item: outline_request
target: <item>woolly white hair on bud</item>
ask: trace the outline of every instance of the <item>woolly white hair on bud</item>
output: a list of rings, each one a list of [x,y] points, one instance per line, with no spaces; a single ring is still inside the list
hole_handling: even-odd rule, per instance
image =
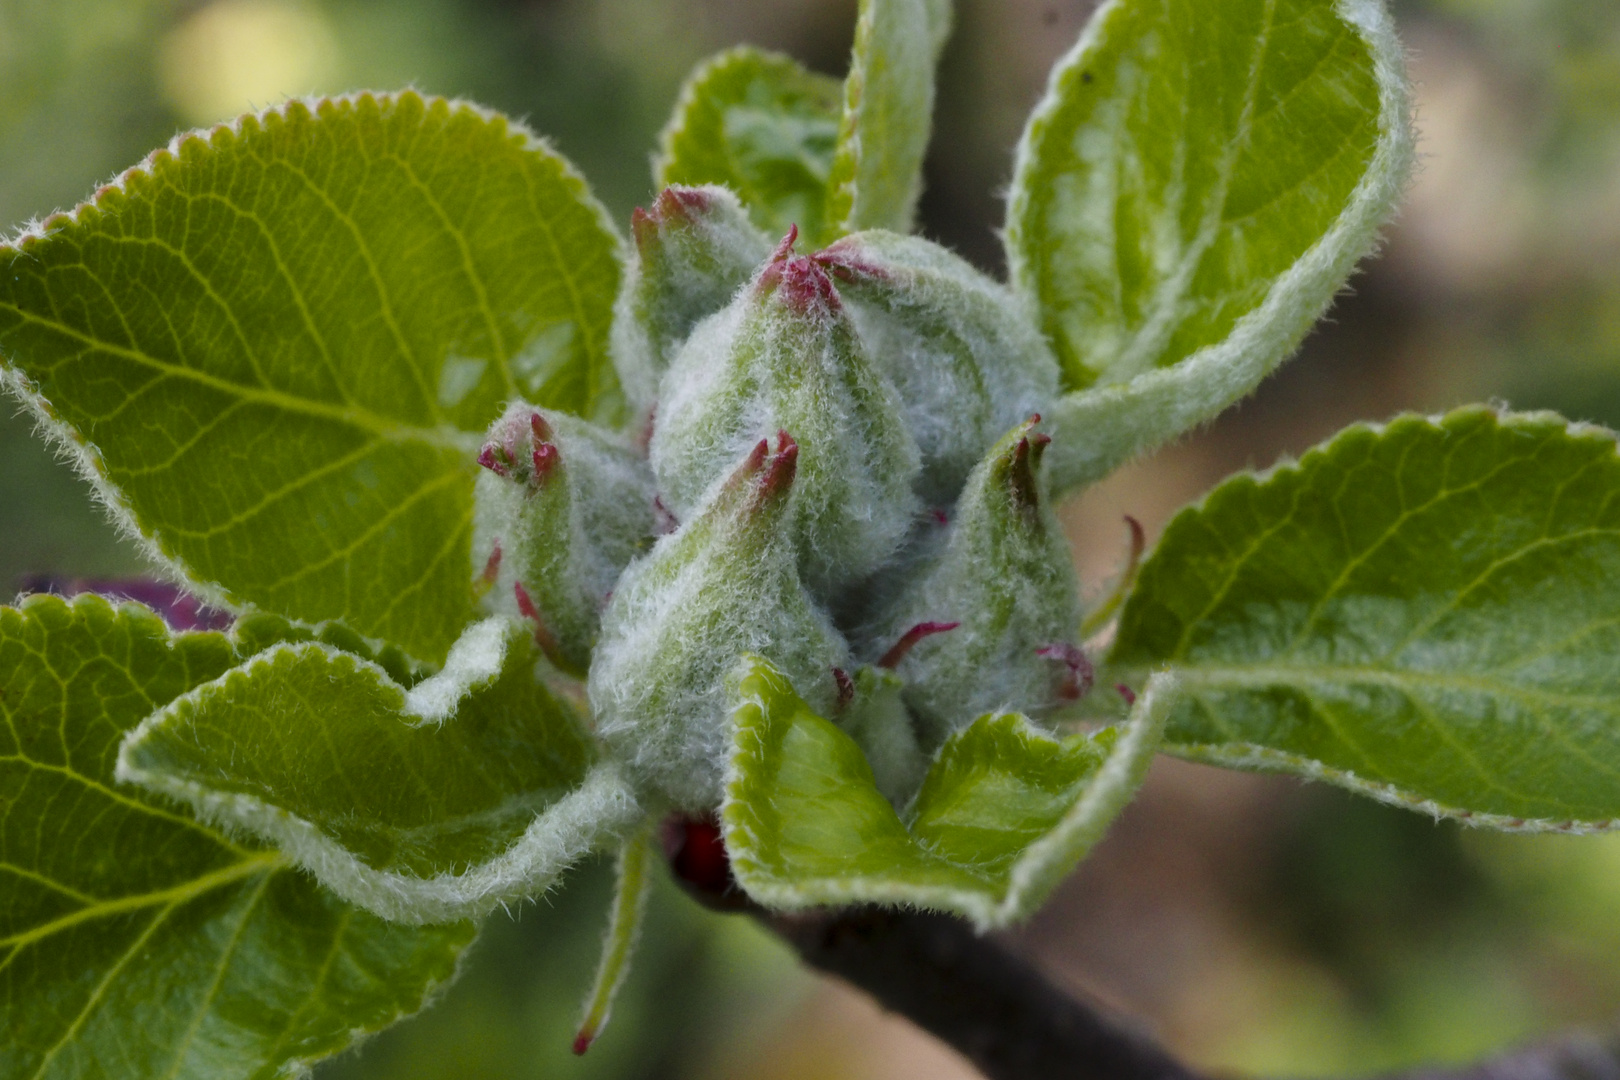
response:
[[[876,571],[902,544],[918,507],[911,487],[921,465],[916,445],[908,431],[894,390],[873,367],[827,273],[810,258],[791,255],[792,233],[762,271],[728,309],[701,324],[676,357],[662,382],[658,421],[649,447],[652,467],[669,508],[684,519],[698,510],[753,443],[780,429],[790,430],[801,446],[792,530],[806,587],[824,599]]]
[[[655,495],[650,469],[623,438],[573,416],[517,402],[492,426],[475,487],[475,512],[472,551],[474,575],[488,591],[486,604],[513,619],[536,622],[554,660],[583,673],[605,600],[626,564],[649,547],[656,528]]]
[[[637,776],[682,810],[705,811],[719,805],[721,776],[729,749],[725,678],[737,655],[753,652],[770,658],[813,706],[829,712],[838,697],[832,669],[848,666],[847,645],[798,580],[796,547],[788,527],[799,492],[791,486],[798,448],[787,438],[768,456],[762,443],[714,493],[701,512],[624,572],[606,612],[587,687],[599,735]]]
[[[1039,465],[1046,438],[1035,433],[1033,420],[1014,429],[995,446],[970,476],[945,543],[913,569],[915,576],[859,634],[863,653],[894,669],[906,682],[904,697],[919,722],[922,746],[927,751],[986,712],[1015,711],[1039,718],[1083,689],[1078,668],[1086,662],[1074,642],[1082,618],[1078,582],[1068,548],[1045,491]]]
[[[632,219],[633,247],[616,305],[610,350],[624,390],[639,412],[652,409],[661,375],[698,322],[724,307],[771,253],[772,240],[752,224],[739,199],[725,187],[707,185],[698,187],[671,186],[659,195],[650,210],[636,209]]]
[[[894,387],[923,461],[918,492],[929,505],[944,506],[954,501],[975,464],[1005,431],[1031,414],[1047,412],[1060,396],[1060,374],[1056,358],[1020,298],[941,246],[921,238],[874,230],[845,237],[814,257],[835,279],[870,358]]]

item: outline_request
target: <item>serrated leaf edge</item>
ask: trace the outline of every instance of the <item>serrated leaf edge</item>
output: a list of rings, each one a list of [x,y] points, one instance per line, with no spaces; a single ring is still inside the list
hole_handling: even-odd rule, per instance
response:
[[[1241,318],[1224,340],[1200,349],[1172,366],[1140,374],[1126,383],[1075,391],[1059,400],[1048,419],[1056,437],[1046,459],[1055,495],[1093,483],[1128,461],[1209,420],[1248,393],[1296,349],[1308,330],[1321,316],[1359,260],[1377,247],[1379,231],[1398,203],[1415,159],[1415,139],[1402,50],[1383,0],[1336,0],[1335,11],[1344,22],[1358,30],[1372,57],[1379,96],[1378,139],[1372,160],[1333,226],[1272,285],[1261,305]],[[1021,210],[1027,201],[1027,174],[1034,166],[1034,144],[1061,103],[1058,90],[1081,66],[1111,20],[1130,0],[1110,0],[1094,15],[1074,47],[1052,70],[1045,98],[1031,116],[1017,150],[1005,234],[1011,281],[1027,297],[1034,295],[1019,283],[1031,274],[1018,239]]]
[[[180,160],[191,146],[212,153],[217,138],[241,138],[246,123],[261,127],[271,116],[284,120],[297,108],[318,119],[323,105],[353,108],[368,104],[379,107],[413,99],[427,112],[440,103],[452,114],[466,112],[514,137],[524,151],[538,151],[554,162],[581,205],[588,207],[605,233],[614,239],[621,268],[629,263],[629,246],[606,207],[593,195],[583,174],[545,138],[515,119],[465,99],[423,95],[414,90],[394,92],[357,91],[345,94],[289,97],[278,104],[213,126],[180,132],[132,167],[123,171],[71,208],[29,221],[0,241],[0,250],[11,249],[26,254],[32,243],[48,241],[53,230],[76,224],[88,213],[100,212],[108,196],[122,195],[134,178],[152,179],[160,163]],[[145,531],[125,496],[110,479],[98,448],[73,426],[57,416],[54,408],[27,376],[0,357],[0,391],[12,395],[34,419],[36,432],[90,487],[92,496],[121,538],[131,543],[159,576],[223,611],[239,615],[262,609],[233,597],[225,585],[196,576],[182,559],[165,551],[161,530]],[[477,454],[483,432],[435,431],[436,439],[466,453],[469,462]],[[607,339],[600,343],[602,365],[613,367]]]
[[[463,871],[425,877],[371,868],[307,819],[251,795],[217,792],[200,783],[139,766],[133,752],[161,724],[215,694],[230,694],[230,682],[250,678],[257,667],[275,663],[282,655],[318,652],[371,673],[399,693],[402,712],[408,695],[378,665],[318,642],[276,645],[215,680],[196,687],[143,720],[121,743],[115,773],[117,781],[136,784],[187,804],[199,820],[231,835],[245,832],[268,841],[342,899],[387,920],[414,925],[450,922],[486,914],[497,906],[542,894],[584,856],[618,841],[647,815],[616,762],[600,762],[589,770],[580,786],[546,808],[500,856]]]

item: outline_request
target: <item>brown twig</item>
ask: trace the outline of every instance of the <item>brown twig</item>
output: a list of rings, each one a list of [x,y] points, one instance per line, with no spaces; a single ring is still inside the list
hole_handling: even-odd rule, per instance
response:
[[[789,914],[768,911],[752,903],[733,879],[715,820],[672,818],[665,829],[665,845],[675,877],[697,901],[717,910],[748,913],[779,935],[809,966],[850,983],[964,1055],[990,1080],[1204,1080],[1203,1076],[1173,1058],[1149,1038],[1053,985],[1039,970],[994,939],[978,935],[963,920],[939,914],[868,907]],[[1575,1035],[1457,1069],[1416,1069],[1386,1076],[1382,1080],[1620,1080],[1620,1035],[1604,1040]]]
[[[980,937],[962,920],[935,914],[863,908],[849,911],[800,915],[762,914],[758,916],[794,948],[808,965],[846,980],[962,1053],[991,1080],[1197,1080],[1197,1075],[1146,1038],[1113,1021],[1053,986],[1037,969],[990,938]]]

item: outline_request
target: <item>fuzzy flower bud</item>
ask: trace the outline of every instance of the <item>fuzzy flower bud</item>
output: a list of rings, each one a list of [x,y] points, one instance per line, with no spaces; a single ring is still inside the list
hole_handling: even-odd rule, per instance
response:
[[[920,462],[894,392],[869,360],[829,276],[812,258],[792,254],[792,232],[756,277],[726,310],[699,325],[666,372],[661,389],[658,421],[650,445],[651,461],[663,498],[678,518],[700,506],[748,447],[778,428],[792,431],[802,447],[792,528],[805,584],[822,598],[871,574],[895,552],[907,533],[918,505],[911,490]]]
[[[1081,619],[1078,584],[1069,552],[1044,489],[1038,464],[1049,438],[1034,432],[1036,417],[1002,438],[969,477],[946,541],[913,571],[916,576],[862,635],[866,651],[905,679],[904,699],[918,719],[920,742],[930,752],[953,731],[996,709],[1013,709],[1038,718],[1089,689],[1089,667],[1075,642]]]
[[[475,579],[490,606],[530,622],[543,651],[556,666],[570,673],[584,675],[604,603],[620,572],[635,555],[649,547],[655,526],[653,488],[647,465],[621,440],[575,417],[515,403],[492,427],[478,459],[483,468],[475,485],[474,553]]]
[[[632,218],[634,250],[618,297],[612,344],[615,363],[629,398],[639,408],[648,409],[655,398],[660,377],[697,322],[725,307],[769,255],[773,246],[768,236],[752,224],[737,197],[723,187],[674,187],[662,191],[650,210],[636,209]]]
[[[1059,395],[1059,367],[1045,340],[1012,293],[947,250],[921,238],[876,230],[847,236],[813,257],[832,275],[873,361],[896,389],[923,460],[918,492],[930,506],[947,506],[956,499],[974,465],[1005,431],[1031,414],[1048,409]]]
[[[800,583],[791,525],[799,498],[801,449],[786,432],[779,432],[774,453],[768,441],[757,442],[699,513],[625,572],[607,609],[588,687],[599,736],[680,810],[710,811],[720,802],[722,769],[728,746],[725,679],[739,654],[761,654],[789,676],[800,696],[826,716],[840,697],[834,669],[848,666],[846,643]]]

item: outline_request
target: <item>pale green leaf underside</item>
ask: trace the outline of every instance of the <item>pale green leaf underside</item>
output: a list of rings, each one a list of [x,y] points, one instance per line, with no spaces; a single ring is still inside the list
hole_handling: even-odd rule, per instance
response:
[[[722,824],[734,872],[746,892],[776,909],[864,902],[907,904],[959,913],[983,927],[1001,926],[1030,913],[1093,845],[1139,784],[1158,738],[1163,716],[1156,693],[1145,694],[1131,720],[1121,729],[1056,740],[1017,715],[987,715],[946,742],[904,820],[877,790],[867,761],[852,738],[810,710],[783,676],[762,660],[751,659],[739,684]]]
[[[1284,771],[1325,779],[1391,802],[1504,828],[1589,830],[1612,827],[1620,817],[1620,511],[1620,462],[1612,433],[1573,426],[1549,414],[1503,416],[1475,407],[1438,419],[1402,418],[1382,428],[1356,427],[1270,476],[1235,478],[1174,520],[1142,572],[1123,614],[1109,664],[1127,676],[1172,665],[1185,693],[1167,728],[1167,747],[1178,754],[1229,766]]]
[[[811,249],[830,241],[832,222],[826,218],[828,182],[839,135],[841,86],[837,80],[809,72],[790,57],[745,47],[723,52],[699,67],[689,79],[661,140],[661,154],[654,171],[658,186],[716,184],[728,187],[744,201],[755,224],[776,238],[797,224]]]
[[[908,234],[921,188],[921,171],[929,140],[934,102],[935,67],[951,26],[950,0],[861,0],[850,73],[845,81],[843,118],[829,185],[827,219],[845,233],[878,227]]]
[[[457,956],[474,935],[469,923],[415,930],[385,923],[324,892],[275,852],[230,839],[160,800],[114,782],[113,765],[122,735],[155,707],[234,666],[239,658],[231,640],[216,634],[172,635],[150,611],[83,596],[71,602],[39,596],[0,613],[0,970],[0,1077],[161,1076],[207,1080],[278,1075],[288,1063],[315,1061],[419,1008],[432,987],[452,976]]]
[[[484,913],[499,903],[541,893],[573,862],[637,817],[636,805],[611,771],[599,771],[586,783],[592,752],[574,714],[535,678],[536,654],[527,630],[496,617],[474,627],[453,649],[445,672],[406,690],[375,665],[317,642],[280,645],[178,698],[142,724],[123,745],[118,776],[190,803],[203,818],[273,841],[338,895],[382,916],[406,922],[437,922]]]
[[[1400,50],[1380,0],[1113,0],[1099,11],[1072,53],[1055,68],[1047,98],[1032,117],[1019,152],[1006,232],[1013,283],[1031,299],[1074,391],[1050,418],[1059,433],[1048,459],[1058,488],[1095,480],[1123,461],[1211,417],[1247,392],[1288,355],[1330,301],[1393,208],[1412,155]]]
[[[0,251],[0,355],[119,509],[162,553],[221,598],[314,622],[335,619],[436,663],[472,613],[469,563],[473,464],[479,437],[512,397],[603,419],[616,419],[622,403],[605,349],[619,274],[618,242],[604,212],[565,162],[521,128],[471,106],[406,93],[287,105],[207,133],[184,136],[74,210]]]

